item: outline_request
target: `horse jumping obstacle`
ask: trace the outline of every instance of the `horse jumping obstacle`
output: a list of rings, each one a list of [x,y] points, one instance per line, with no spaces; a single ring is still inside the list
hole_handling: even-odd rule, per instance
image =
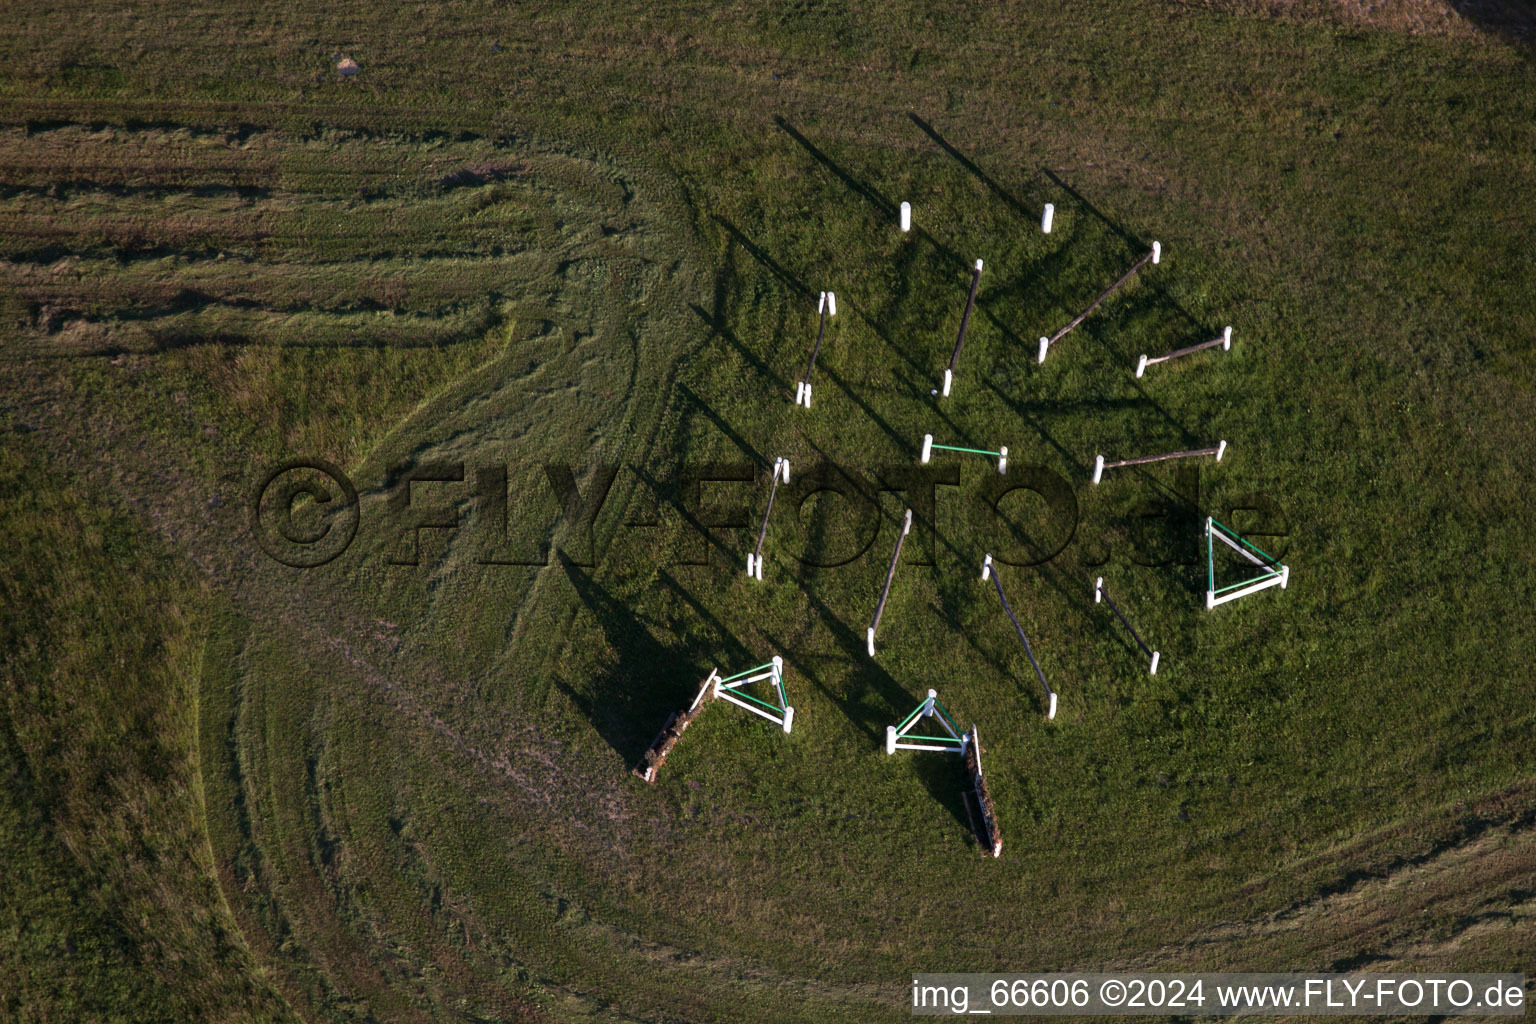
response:
[[[942,389],[942,397],[948,397],[952,386],[953,374],[956,368],[973,310],[983,269],[983,259],[976,259],[967,301],[963,314],[952,355],[944,374]]]
[[[1175,350],[1162,356],[1151,358],[1144,354],[1140,356],[1135,374],[1136,378],[1141,378],[1145,369],[1149,366],[1173,360],[1195,352],[1221,345],[1224,351],[1229,351],[1231,346],[1232,326],[1225,326],[1222,336],[1211,340]]]
[[[1050,347],[1061,339],[1094,312],[1100,304],[1132,278],[1148,262],[1155,264],[1160,263],[1161,251],[1160,242],[1154,241],[1150,252],[1137,261],[1124,275],[1097,297],[1089,307],[1049,338],[1041,337],[1039,343],[1038,362],[1043,363]]]
[[[889,564],[881,595],[871,623],[867,630],[867,647],[870,658],[875,657],[875,636],[883,614],[905,538],[910,531],[912,523],[912,511],[909,507],[905,513],[902,529],[898,536]]]
[[[782,657],[775,655],[770,662],[738,673],[730,677],[720,678],[717,671],[714,678],[713,696],[738,705],[781,726],[785,734],[791,731],[794,715],[794,708],[788,705],[783,682]],[[779,701],[776,705],[746,693],[740,688],[763,681],[771,681],[773,692]]]
[[[999,460],[998,469],[1001,474],[1006,472],[1008,447],[1003,446],[997,451],[945,445],[934,443],[932,434],[925,434],[920,456],[920,464],[928,464],[933,450],[942,450],[985,455],[995,457]]]
[[[1151,463],[1174,459],[1214,455],[1218,463],[1223,456],[1228,443],[1222,439],[1217,446],[1189,450],[1185,450],[1113,461],[1107,461],[1103,455],[1097,455],[1093,475],[1093,485],[1099,485],[1104,470]]]
[[[977,728],[973,725],[964,752],[965,766],[971,782],[970,796],[977,808],[979,820],[975,827],[982,848],[996,858],[1001,855],[1002,841],[995,808],[990,796],[982,771],[981,762],[981,750]]]
[[[817,335],[805,374],[797,384],[795,404],[810,409],[812,395],[811,376],[822,344],[828,317],[836,315],[836,303],[835,292],[821,292],[818,305],[819,323]]]
[[[1033,653],[1027,638],[1006,597],[998,575],[992,568],[992,555],[986,554],[983,562],[982,573],[982,580],[992,579],[1003,607],[1014,626],[1028,656],[1049,699],[1047,720],[1053,720],[1057,709],[1057,694],[1050,687]]]
[[[781,480],[788,484],[790,471],[788,459],[776,457],[774,465],[770,491],[762,522],[754,551],[747,556],[747,576],[761,581],[763,560],[761,552],[777,488]]]
[[[1125,627],[1144,654],[1150,658],[1150,667],[1149,674],[1156,675],[1160,659],[1160,653],[1149,648],[1110,597],[1104,585],[1103,577],[1098,577],[1095,584],[1095,603],[1106,603],[1110,609]]]
[[[1205,530],[1208,558],[1208,587],[1205,607],[1210,610],[1217,606],[1277,585],[1284,589],[1288,586],[1290,570],[1288,566],[1281,563],[1211,517],[1207,517]],[[1220,588],[1216,587],[1213,545],[1213,538],[1219,539],[1265,571],[1259,576]]]
[[[711,689],[719,678],[718,669],[712,669],[689,708],[685,710],[671,713],[663,727],[634,769],[634,773],[648,783],[654,784],[658,773],[665,760],[684,732],[702,710],[705,697],[711,694]]]
[[[969,741],[969,736],[961,731],[937,697],[936,690],[929,689],[925,700],[898,725],[888,726],[886,738],[886,753],[891,756],[899,749],[963,754]],[[912,732],[924,718],[934,718],[946,735],[942,736],[917,735]],[[924,741],[920,743],[903,742],[905,740]]]

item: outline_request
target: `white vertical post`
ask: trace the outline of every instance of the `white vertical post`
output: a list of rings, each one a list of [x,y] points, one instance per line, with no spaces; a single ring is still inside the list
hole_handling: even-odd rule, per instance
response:
[[[1103,577],[1097,577],[1095,585],[1095,603],[1102,603],[1102,587]]]
[[[1093,482],[1096,486],[1100,483],[1105,460],[1103,455],[1097,455],[1093,476]]]
[[[909,232],[911,227],[911,202],[903,201],[900,207],[900,225],[903,232]]]
[[[875,630],[872,626],[867,628],[867,643],[868,653],[871,658],[875,657]]]
[[[1148,361],[1147,355],[1142,354],[1139,359],[1135,374],[1138,379],[1142,377]]]
[[[784,716],[782,722],[782,726],[783,730],[786,734],[790,733],[794,716],[795,709],[791,706],[786,706]]]
[[[1049,699],[1048,720],[1053,720],[1055,716],[1057,708],[1057,693],[1051,692]]]
[[[1158,241],[1154,241],[1152,249],[1152,263],[1156,264],[1160,263],[1161,253],[1161,243]]]
[[[1160,658],[1160,652],[1154,651],[1152,657],[1149,675],[1154,675],[1156,674]]]
[[[887,726],[886,741],[886,751],[888,755],[893,755],[895,751],[897,735],[897,731],[894,725]]]
[[[933,434],[925,434],[920,459],[920,463],[927,464],[930,460],[933,441]]]
[[[1223,347],[1224,351],[1229,351],[1231,345],[1232,327],[1229,325],[1224,328],[1223,337]]]
[[[1045,203],[1042,221],[1042,231],[1047,234],[1051,233],[1054,213],[1054,205],[1050,203]]]
[[[999,470],[1000,474],[1006,474],[1007,456],[1008,450],[1006,446],[1001,446],[999,453]]]
[[[835,293],[830,291],[826,293],[828,305],[828,315],[834,318],[837,314],[836,299]]]
[[[985,554],[982,570],[982,580],[985,581],[990,578],[992,559],[991,554]]]
[[[942,392],[942,397],[948,397],[950,393],[952,382],[952,371],[946,368],[943,381]]]
[[[1049,346],[1049,342],[1048,338],[1042,336],[1039,340],[1038,363],[1042,364],[1045,360]]]
[[[1216,461],[1220,462],[1228,443],[1222,439],[1219,443],[1216,455]]]

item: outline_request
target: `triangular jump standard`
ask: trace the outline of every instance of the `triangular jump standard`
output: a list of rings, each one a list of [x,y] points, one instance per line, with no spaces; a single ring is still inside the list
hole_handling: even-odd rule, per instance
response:
[[[1283,589],[1287,587],[1290,573],[1289,567],[1281,563],[1211,517],[1207,517],[1205,529],[1208,560],[1208,583],[1206,606],[1209,611],[1217,606],[1277,585]],[[1259,575],[1232,584],[1217,586],[1214,557],[1214,542],[1217,538],[1262,570]]]

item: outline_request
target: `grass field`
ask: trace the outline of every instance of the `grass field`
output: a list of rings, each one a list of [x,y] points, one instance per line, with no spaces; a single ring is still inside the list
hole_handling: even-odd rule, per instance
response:
[[[874,1021],[896,1019],[914,970],[1529,970],[1536,931],[1536,741],[1530,455],[1536,445],[1536,68],[1522,5],[1057,3],[946,8],[811,1],[656,11],[645,5],[330,6],[155,10],[121,4],[27,5],[0,44],[0,524],[0,688],[1,1017],[22,1020]],[[317,569],[280,565],[252,537],[252,496],[271,468],[293,458],[334,463],[359,492],[356,539]],[[984,860],[970,834],[959,764],[933,755],[884,756],[884,733],[932,688],[982,742],[1006,847]],[[793,734],[720,703],[699,716],[651,787],[628,770],[713,666],[731,671],[784,657]],[[935,458],[936,502],[903,556],[872,663],[863,642],[926,431],[945,444],[1009,448],[1010,479],[1058,477],[1071,491],[1065,518],[976,456]],[[1205,612],[1203,516],[1241,528],[1292,566],[1291,585]],[[1158,239],[1165,255],[1037,363],[1035,340],[1067,322]],[[990,551],[1061,707],[1050,723],[1031,667],[978,567]],[[1090,484],[1092,459],[1214,444],[1229,441],[1224,460],[1123,470]],[[795,467],[769,524],[763,583],[742,575],[775,456]],[[953,396],[935,398],[977,257],[987,264]],[[825,288],[838,294],[808,411],[791,405]],[[1091,591],[1099,574],[1163,656],[1156,678]],[[1234,347],[1132,374],[1136,358],[1216,336],[1231,323]],[[303,505],[301,531],[343,521]],[[575,507],[607,489],[588,531]],[[401,483],[406,465],[454,478]]]

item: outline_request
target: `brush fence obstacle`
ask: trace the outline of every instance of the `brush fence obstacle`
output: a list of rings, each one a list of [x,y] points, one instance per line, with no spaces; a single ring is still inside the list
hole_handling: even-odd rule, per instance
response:
[[[1150,649],[1113,601],[1104,585],[1104,577],[1098,577],[1095,584],[1095,603],[1106,603],[1110,609],[1124,626],[1143,653],[1150,659],[1150,665],[1149,674],[1155,675],[1159,665],[1160,655],[1158,651]]]
[[[889,596],[892,583],[904,542],[911,528],[912,522],[912,509],[906,509],[901,531],[898,535],[889,564],[879,601],[871,623],[867,630],[867,642],[868,654],[872,659],[875,655],[875,637]]]
[[[1227,447],[1227,442],[1221,439],[1217,446],[1197,449],[1185,450],[1119,460],[1107,461],[1103,455],[1097,455],[1095,463],[1092,481],[1094,485],[1099,485],[1104,470],[1152,463],[1174,459],[1209,456],[1214,456],[1217,463],[1221,460]]]
[[[710,675],[704,680],[698,693],[687,710],[671,713],[663,727],[634,769],[634,773],[648,783],[654,784],[661,767],[683,733],[703,709],[705,698],[712,695],[712,689],[720,677],[717,669],[712,669]]]
[[[974,307],[984,264],[983,259],[977,259],[975,263],[967,301],[959,328],[955,345],[944,375],[941,391],[944,398],[950,395],[953,379]]]
[[[820,297],[818,305],[819,325],[816,338],[804,376],[797,384],[795,404],[810,409],[812,394],[811,378],[824,336],[828,318],[836,316],[836,303],[835,292],[820,292]]]
[[[724,678],[719,677],[717,672],[714,677],[713,696],[737,705],[781,726],[785,734],[791,731],[795,709],[788,705],[783,682],[782,658],[776,655],[770,662]],[[762,699],[744,691],[744,687],[765,681],[769,683],[772,696],[777,698],[777,704]]]
[[[1283,589],[1288,586],[1289,567],[1256,547],[1238,534],[1208,516],[1205,529],[1208,559],[1208,587],[1205,607],[1210,610],[1217,606],[1277,585]],[[1260,575],[1234,584],[1217,587],[1216,580],[1213,544],[1213,539],[1219,539],[1246,559],[1265,571]]]
[[[1041,337],[1039,341],[1038,362],[1043,363],[1050,347],[1059,341],[1091,315],[1101,304],[1135,275],[1149,262],[1156,265],[1161,261],[1161,243],[1154,240],[1151,250],[1137,262],[1113,284],[1096,298],[1089,307],[1049,338]]]
[[[956,725],[952,717],[938,700],[936,690],[929,689],[925,700],[898,725],[888,726],[886,738],[886,753],[891,756],[899,749],[963,754],[969,743],[969,736]],[[934,719],[945,735],[918,734],[914,732],[925,719]]]
[[[763,558],[761,553],[777,489],[780,482],[788,483],[790,472],[789,461],[784,458],[775,458],[770,491],[762,522],[754,551],[747,556],[747,576],[762,581]]]
[[[920,464],[929,464],[933,450],[937,450],[976,454],[998,458],[998,473],[1006,473],[1008,447],[1003,446],[996,450],[987,450],[939,444],[934,443],[932,434],[925,434],[920,455]]]
[[[1053,720],[1057,709],[1057,695],[1048,684],[1041,668],[1033,653],[1025,632],[1011,608],[997,573],[993,569],[991,554],[985,554],[982,571],[982,580],[991,579],[1004,609],[1015,628],[1027,655],[1048,698],[1048,720]]]
[[[993,802],[984,779],[981,763],[981,749],[977,729],[973,724],[964,752],[965,766],[971,781],[971,797],[976,805],[979,821],[975,827],[982,848],[995,858],[1001,855],[1002,839]]]
[[[1147,367],[1179,358],[1200,351],[1220,345],[1224,351],[1229,351],[1231,346],[1232,326],[1225,326],[1222,336],[1208,341],[1178,349],[1161,356],[1150,358],[1144,354],[1140,356],[1135,373],[1136,378],[1141,378]]]

